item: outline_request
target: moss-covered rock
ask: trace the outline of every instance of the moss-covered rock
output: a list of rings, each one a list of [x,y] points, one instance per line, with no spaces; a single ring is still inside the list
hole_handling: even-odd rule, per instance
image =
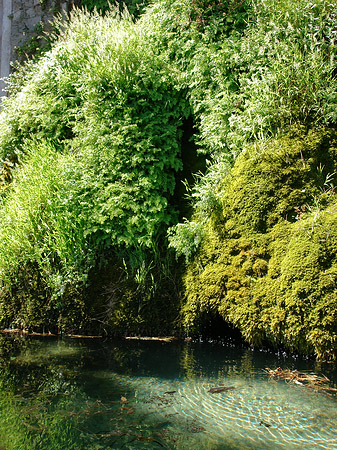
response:
[[[321,358],[337,358],[337,198],[333,185],[333,176],[337,166],[336,136],[333,131],[322,128],[308,130],[298,127],[286,135],[271,142],[265,142],[250,148],[238,158],[226,182],[225,193],[222,199],[222,211],[210,219],[206,236],[198,255],[188,268],[185,277],[185,283],[187,300],[184,310],[185,326],[195,328],[202,320],[203,315],[212,312],[221,314],[225,320],[238,327],[249,342],[257,345],[267,342],[301,352],[314,353]]]

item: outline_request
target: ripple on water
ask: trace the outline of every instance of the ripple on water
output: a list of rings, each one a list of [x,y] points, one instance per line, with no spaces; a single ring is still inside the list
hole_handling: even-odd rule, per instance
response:
[[[212,394],[208,390],[215,385],[213,379],[202,378],[190,380],[164,380],[142,377],[144,378],[123,378],[123,383],[127,382],[134,397],[131,401],[135,403],[135,413],[140,419],[155,422],[169,420],[168,428],[172,436],[179,436],[179,449],[188,449],[190,434],[197,434],[198,450],[205,448],[230,449],[266,449],[337,450],[337,414],[336,401],[318,393],[308,392],[304,389],[281,382],[270,381],[259,378],[247,381],[236,377],[235,380],[225,379],[217,379],[217,385],[232,386],[236,389]],[[212,441],[216,447],[210,447]]]

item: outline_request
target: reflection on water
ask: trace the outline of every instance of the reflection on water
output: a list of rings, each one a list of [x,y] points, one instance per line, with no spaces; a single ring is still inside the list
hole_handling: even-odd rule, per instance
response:
[[[153,342],[23,338],[2,336],[0,344],[0,448],[18,450],[82,450],[133,449],[207,450],[274,449],[337,450],[337,398],[296,385],[270,379],[263,371],[264,367],[319,371],[331,378],[331,385],[336,387],[336,367],[264,352],[258,352],[245,348],[195,343],[173,342]]]

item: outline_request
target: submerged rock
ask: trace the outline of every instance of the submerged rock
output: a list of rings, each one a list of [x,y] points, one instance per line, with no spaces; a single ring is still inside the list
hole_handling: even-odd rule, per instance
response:
[[[216,393],[225,392],[230,390],[234,390],[236,388],[233,386],[227,386],[229,387],[222,386],[218,386],[220,387],[215,387],[210,389],[208,392],[212,394]]]

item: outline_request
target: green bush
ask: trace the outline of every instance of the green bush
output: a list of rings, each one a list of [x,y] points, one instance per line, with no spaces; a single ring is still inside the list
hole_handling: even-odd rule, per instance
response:
[[[1,153],[4,160],[0,233],[2,237],[0,261],[2,307],[1,320],[6,323],[13,321],[22,326],[56,326],[64,328],[80,327],[87,314],[82,292],[86,285],[90,271],[105,264],[108,255],[127,267],[127,275],[135,276],[137,285],[145,289],[152,280],[143,280],[147,262],[159,268],[161,256],[165,253],[165,236],[167,226],[176,220],[177,212],[170,201],[174,193],[177,173],[182,167],[180,153],[181,127],[190,110],[182,91],[174,86],[174,76],[165,60],[155,57],[142,28],[135,26],[127,12],[110,11],[104,18],[75,10],[71,20],[50,52],[36,63],[25,66],[22,73],[22,87],[5,102],[2,114]],[[29,144],[29,138],[34,135],[36,140]]]
[[[225,175],[224,165],[232,164],[238,155],[254,142],[275,137],[285,132],[295,123],[300,122],[308,126],[319,124],[335,127],[336,119],[335,115],[336,107],[336,12],[334,4],[323,0],[314,4],[306,0],[299,2],[263,0],[256,2],[243,2],[240,12],[246,23],[245,28],[233,26],[230,33],[225,33],[213,43],[204,33],[201,39],[186,39],[189,45],[180,44],[179,49],[186,49],[185,54],[178,53],[178,59],[186,63],[183,81],[189,86],[188,90],[199,133],[195,138],[201,151],[207,154],[210,162],[207,172],[208,184],[203,176],[196,182],[190,198],[194,211],[194,217],[206,214],[205,203],[200,198],[214,199],[221,195],[221,180]],[[179,252],[191,256],[197,247],[198,238],[193,239],[194,219],[178,225],[171,233],[171,244]],[[202,227],[198,225],[198,234],[202,233]],[[192,246],[187,246],[186,235]]]

